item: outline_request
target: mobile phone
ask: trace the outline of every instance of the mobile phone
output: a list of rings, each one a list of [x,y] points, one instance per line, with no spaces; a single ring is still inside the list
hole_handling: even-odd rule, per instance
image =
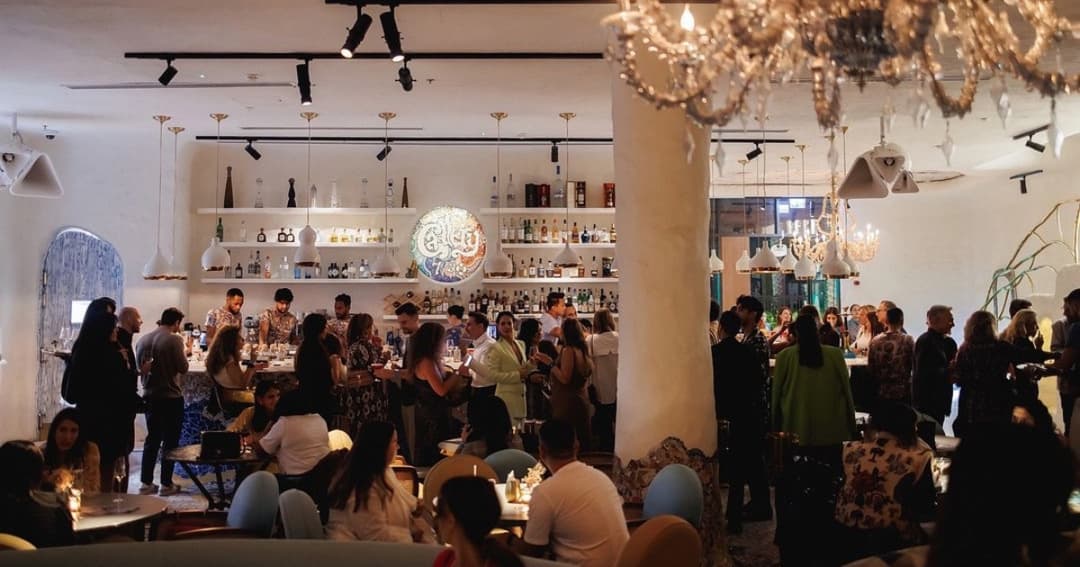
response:
[[[468,354],[462,364],[466,367],[469,367],[473,359],[473,354]]]

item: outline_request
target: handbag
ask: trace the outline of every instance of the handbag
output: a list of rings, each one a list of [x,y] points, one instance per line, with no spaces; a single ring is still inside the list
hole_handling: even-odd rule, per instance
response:
[[[468,402],[471,394],[471,389],[465,381],[459,381],[457,386],[449,390],[446,394],[444,398],[450,407],[455,407],[460,406]]]

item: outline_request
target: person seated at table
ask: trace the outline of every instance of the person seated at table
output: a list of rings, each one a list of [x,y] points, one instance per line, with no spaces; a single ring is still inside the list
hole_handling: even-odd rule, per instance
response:
[[[39,449],[30,441],[8,441],[0,447],[0,532],[16,536],[28,541],[38,547],[64,546],[74,544],[74,523],[65,498],[59,493],[40,490],[44,468],[44,459]]]
[[[421,517],[421,502],[399,483],[391,468],[398,449],[398,437],[393,425],[387,422],[371,422],[363,425],[357,435],[344,467],[332,480],[328,494],[329,518],[326,528],[327,538],[335,540],[348,540],[434,543],[430,527]]]
[[[241,367],[242,351],[245,342],[239,327],[226,327],[217,333],[210,346],[206,360],[207,373],[212,376],[216,383],[224,388],[227,396],[233,391],[229,399],[222,402],[253,403],[251,397],[247,390],[256,372],[268,367],[267,362],[259,362],[249,366],[245,369]]]
[[[844,530],[846,561],[923,543],[926,538],[919,522],[932,520],[935,509],[935,490],[931,471],[932,451],[916,434],[917,413],[908,406],[895,401],[881,401],[871,416],[872,439],[846,443],[843,450],[844,484],[838,494],[834,517]]]
[[[60,488],[69,487],[81,490],[85,493],[97,493],[100,488],[100,453],[97,445],[80,434],[81,416],[76,408],[65,408],[54,416],[49,430],[44,452],[45,466],[48,480],[55,487]]]
[[[275,413],[281,394],[281,387],[272,380],[264,380],[257,383],[254,393],[254,405],[243,410],[234,421],[227,426],[226,430],[239,433],[244,437],[247,444],[253,445],[259,442],[270,430],[274,422]]]
[[[435,509],[435,527],[442,540],[452,546],[439,553],[432,567],[522,567],[523,563],[520,558],[489,535],[497,525],[501,515],[501,507],[493,486],[487,479],[475,477],[458,477],[449,479],[442,485]]]
[[[308,472],[324,457],[329,453],[329,432],[325,420],[312,410],[311,403],[305,394],[297,389],[283,394],[277,406],[277,419],[268,431],[254,447],[267,454],[276,456],[280,472],[285,475],[302,475]]]
[[[555,419],[545,422],[540,429],[540,458],[552,476],[533,489],[528,514],[528,520],[523,539],[516,541],[517,551],[526,556],[541,557],[550,550],[558,562],[588,567],[607,567],[615,564],[629,537],[623,510],[623,502],[614,484],[606,474],[577,460],[579,446],[574,427],[568,422]]]
[[[511,418],[505,403],[502,399],[493,396],[474,399],[468,403],[468,422],[462,430],[461,443],[456,454],[472,455],[483,459],[495,452],[509,448],[524,450],[520,437],[514,433],[511,424]]]

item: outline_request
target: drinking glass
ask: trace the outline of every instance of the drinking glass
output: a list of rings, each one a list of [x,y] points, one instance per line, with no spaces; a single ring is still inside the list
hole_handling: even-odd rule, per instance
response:
[[[113,477],[115,481],[114,486],[117,491],[115,496],[112,501],[116,505],[117,513],[120,512],[121,505],[124,501],[123,495],[126,491],[126,486],[122,485],[127,473],[126,459],[119,458],[115,460],[113,470]]]

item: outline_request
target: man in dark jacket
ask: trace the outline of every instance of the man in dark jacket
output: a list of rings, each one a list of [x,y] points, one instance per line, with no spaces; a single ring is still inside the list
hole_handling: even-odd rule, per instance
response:
[[[949,334],[954,325],[954,319],[950,307],[935,305],[930,308],[927,313],[928,330],[919,337],[915,344],[913,392],[916,410],[934,418],[942,427],[946,415],[951,413],[953,388],[950,376],[950,365],[955,358],[957,351],[956,343]]]
[[[727,530],[733,533],[741,532],[744,516],[743,501],[744,485],[750,484],[751,500],[745,509],[746,520],[766,520],[772,517],[764,457],[764,433],[760,416],[762,411],[761,402],[762,376],[757,356],[750,346],[740,343],[736,338],[742,324],[740,317],[731,310],[720,315],[719,326],[720,341],[711,347],[713,366],[714,394],[717,418],[728,420],[730,437],[730,471],[727,514]]]

